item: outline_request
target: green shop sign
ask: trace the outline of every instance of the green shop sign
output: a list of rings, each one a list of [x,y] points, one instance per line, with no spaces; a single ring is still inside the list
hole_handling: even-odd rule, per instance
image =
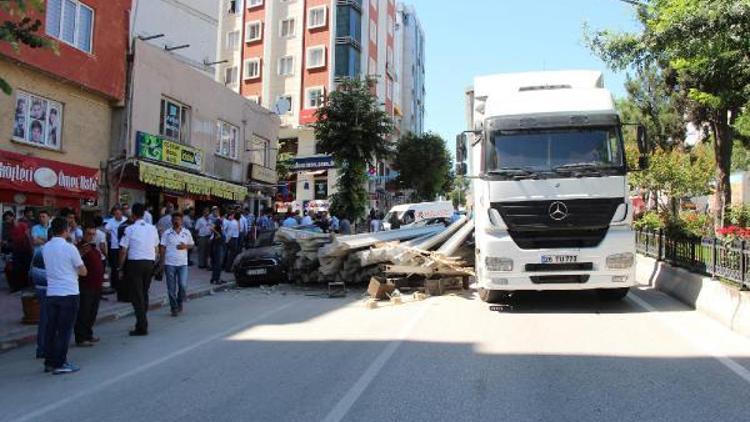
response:
[[[137,153],[138,157],[171,164],[180,167],[198,171],[202,171],[203,167],[204,154],[202,150],[177,143],[156,135],[151,135],[140,131],[136,133]]]

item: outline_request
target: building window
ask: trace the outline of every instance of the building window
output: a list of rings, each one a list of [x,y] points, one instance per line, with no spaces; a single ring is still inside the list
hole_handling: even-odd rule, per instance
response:
[[[323,105],[325,92],[324,87],[313,87],[307,89],[306,92],[305,108],[309,109],[313,109],[318,108]]]
[[[252,96],[252,95],[250,96],[245,96],[245,98],[254,103],[260,105],[260,96],[254,95],[256,96]]]
[[[307,49],[307,69],[313,69],[318,68],[325,67],[326,63],[326,46],[315,46]]]
[[[289,109],[288,110],[282,109],[276,110],[280,116],[281,115],[291,114],[293,109],[294,109],[291,95],[282,95],[278,97],[277,96],[277,100],[276,104],[281,104],[284,102],[289,105]]]
[[[238,48],[239,44],[240,36],[240,30],[236,30],[232,31],[226,33],[225,45],[225,49],[234,51]]]
[[[16,106],[12,137],[17,141],[58,150],[61,148],[63,107],[61,103],[18,90],[16,96]]]
[[[393,17],[389,15],[387,19],[387,21],[388,29],[387,27],[388,33],[389,35],[393,35],[395,25]]]
[[[224,81],[225,85],[233,85],[237,83],[238,81],[238,67],[236,66],[233,66],[225,68],[225,74]]]
[[[190,131],[190,108],[175,101],[167,98],[162,98],[161,102],[160,123],[160,134],[166,137],[181,143],[187,144]]]
[[[48,0],[46,11],[46,30],[47,34],[83,51],[90,53],[92,52],[94,22],[94,13],[93,9],[76,0]]]
[[[250,149],[251,151],[251,163],[259,165],[267,168],[271,168],[271,154],[270,143],[268,140],[260,138],[256,136],[251,143]]]
[[[250,8],[262,6],[264,2],[262,1],[264,0],[247,0],[247,6],[248,10]]]
[[[229,158],[236,159],[238,158],[238,150],[239,128],[233,125],[219,120],[217,123],[217,139],[216,154]]]
[[[261,73],[261,67],[260,63],[261,59],[259,58],[254,58],[245,60],[245,66],[244,79],[256,79],[260,77]]]
[[[370,40],[371,42],[376,43],[377,43],[377,25],[373,22],[371,21],[369,26]]]
[[[327,23],[327,10],[326,6],[321,6],[319,7],[310,8],[308,14],[308,29],[313,29],[325,27]]]
[[[294,17],[281,20],[280,28],[280,36],[286,38],[295,37],[295,25],[296,21]]]
[[[254,21],[250,22],[246,25],[246,42],[251,42],[258,41],[262,39],[262,21]]]
[[[339,44],[335,46],[335,53],[336,57],[335,62],[335,77],[357,77],[360,75],[361,57],[361,52],[353,46],[349,44]]]
[[[239,11],[241,0],[228,0],[227,3],[227,13],[230,14],[237,14]]]
[[[282,76],[290,76],[294,74],[294,56],[284,56],[279,59],[278,66],[278,74]]]
[[[368,69],[368,74],[372,75],[376,75],[377,73],[377,63],[375,59],[371,57],[369,58]]]
[[[386,78],[386,98],[390,100],[393,98],[393,82],[390,78]]]

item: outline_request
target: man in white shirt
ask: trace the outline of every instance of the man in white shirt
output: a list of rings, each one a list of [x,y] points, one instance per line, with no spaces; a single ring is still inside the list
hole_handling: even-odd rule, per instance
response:
[[[87,276],[87,270],[76,247],[66,240],[70,234],[67,220],[59,218],[52,221],[52,233],[54,237],[46,244],[42,250],[48,286],[45,307],[47,322],[45,333],[45,372],[51,372],[56,375],[76,372],[80,369],[67,361],[68,347],[78,311],[79,301],[79,291],[78,276]]]
[[[119,275],[120,273],[119,261],[120,241],[118,234],[118,230],[122,224],[127,221],[123,214],[123,210],[119,205],[112,208],[112,218],[108,220],[104,227],[105,231],[108,235],[109,239],[109,244],[108,261],[110,268],[110,281],[111,287],[115,289],[118,293],[118,300],[125,301],[126,298],[124,292],[125,290],[121,284]]]
[[[136,318],[136,324],[134,330],[130,331],[130,336],[144,336],[148,334],[147,312],[149,303],[149,290],[160,242],[157,229],[143,220],[144,210],[143,204],[133,204],[132,211],[134,223],[126,229],[123,237],[120,242],[120,253],[119,264],[125,269],[124,278],[130,289],[132,303]]]
[[[143,218],[145,222],[149,224],[153,224],[153,217],[150,211],[149,210],[150,207],[148,207],[144,212],[144,216]]]
[[[183,311],[183,303],[186,296],[188,273],[188,251],[195,245],[191,234],[189,230],[183,227],[183,215],[176,211],[172,216],[172,227],[164,232],[161,237],[160,248],[162,263],[164,268],[171,311],[171,315],[175,317]]]
[[[198,239],[197,238],[198,254],[198,267],[205,270],[208,266],[208,257],[210,253],[211,225],[212,224],[209,218],[210,212],[208,208],[203,208],[202,215],[195,223],[195,229]]]
[[[237,212],[233,213],[229,212],[225,221],[224,233],[227,244],[227,251],[224,266],[224,270],[227,272],[231,272],[233,263],[235,258],[239,252],[240,248],[240,236],[241,232],[240,223],[238,218],[240,214]]]
[[[158,221],[156,225],[159,235],[160,235],[170,228],[172,225],[172,220],[171,216],[174,211],[174,207],[171,203],[166,205],[164,213]]]

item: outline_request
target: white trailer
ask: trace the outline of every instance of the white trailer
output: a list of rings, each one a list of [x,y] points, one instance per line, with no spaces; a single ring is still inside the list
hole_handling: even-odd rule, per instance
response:
[[[476,78],[473,87],[467,91],[467,117],[470,130],[457,137],[457,171],[470,177],[476,244],[476,276],[481,298],[489,302],[499,301],[510,292],[526,290],[573,290],[596,289],[604,299],[622,299],[635,283],[635,240],[631,225],[633,213],[628,194],[627,169],[621,123],[611,93],[604,87],[602,73],[595,71],[560,71],[493,75]],[[639,125],[638,135],[642,166],[646,164],[647,146],[644,129]]]

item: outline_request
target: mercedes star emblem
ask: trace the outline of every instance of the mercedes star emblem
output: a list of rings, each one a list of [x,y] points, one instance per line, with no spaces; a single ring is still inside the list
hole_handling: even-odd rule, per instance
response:
[[[551,204],[549,208],[549,214],[553,221],[563,221],[568,217],[569,213],[567,205],[562,202],[557,201]]]

